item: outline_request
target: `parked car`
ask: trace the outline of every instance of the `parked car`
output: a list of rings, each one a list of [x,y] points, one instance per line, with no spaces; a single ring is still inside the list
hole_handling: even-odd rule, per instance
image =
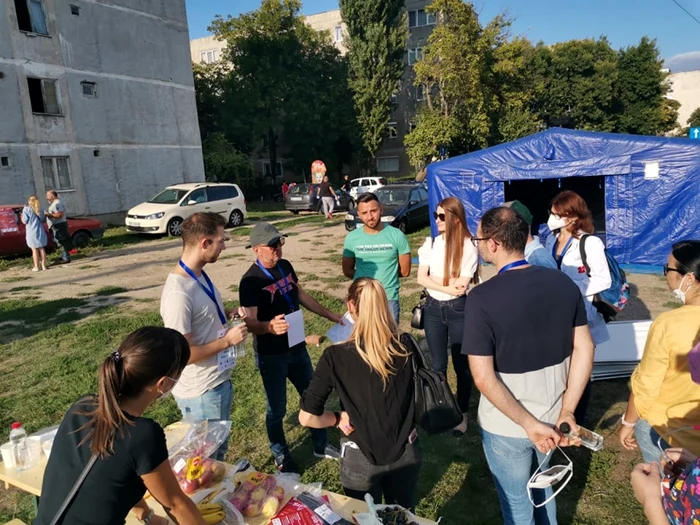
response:
[[[285,208],[295,214],[297,214],[301,211],[322,212],[322,204],[321,199],[317,197],[317,190],[319,185],[305,183],[303,184],[298,184],[291,188],[287,194],[285,200]],[[350,194],[338,187],[332,187],[339,198],[334,210],[346,211],[351,210],[355,207],[355,203]]]
[[[149,200],[130,209],[125,220],[127,230],[140,233],[159,234],[166,233],[171,236],[180,236],[182,223],[187,218],[197,212],[213,212],[218,213],[226,219],[229,227],[234,227],[242,225],[247,216],[247,211],[245,198],[238,185],[227,183],[189,183],[169,186]]]
[[[390,184],[374,191],[383,207],[382,222],[388,223],[405,233],[411,229],[419,228],[429,224],[428,193],[420,184]],[[345,227],[347,231],[352,231],[361,224],[356,209],[346,214]]]
[[[362,177],[351,180],[350,183],[351,187],[350,192],[351,197],[355,200],[363,193],[370,192],[374,193],[375,191],[388,183],[386,178],[380,177]]]
[[[32,253],[26,244],[25,233],[25,226],[21,221],[21,215],[24,205],[0,205],[0,256]],[[71,235],[73,245],[78,248],[87,246],[90,241],[101,239],[104,233],[104,228],[100,221],[94,219],[69,217],[67,221],[69,234]],[[47,232],[48,249],[56,247],[54,239],[46,224],[42,225]]]

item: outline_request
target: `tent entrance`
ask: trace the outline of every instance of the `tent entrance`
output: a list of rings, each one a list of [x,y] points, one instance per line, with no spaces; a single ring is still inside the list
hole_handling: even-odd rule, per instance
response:
[[[540,179],[509,181],[504,181],[504,192],[505,202],[518,200],[528,207],[533,216],[533,233],[537,232],[538,225],[548,222],[548,211],[551,200],[560,192],[564,190],[570,190],[576,192],[585,200],[592,213],[595,226],[597,233],[604,233],[606,229],[605,218],[605,176],[587,176],[585,177],[570,177],[559,179]]]

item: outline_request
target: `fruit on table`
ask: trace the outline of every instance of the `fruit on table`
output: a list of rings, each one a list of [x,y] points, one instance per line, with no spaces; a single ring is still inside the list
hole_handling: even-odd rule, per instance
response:
[[[261,514],[266,518],[271,518],[275,516],[279,510],[280,502],[277,497],[273,495],[267,497],[264,502],[261,510]]]
[[[224,519],[226,515],[221,504],[213,504],[199,504],[198,509],[204,520],[209,524],[214,524],[218,523]]]

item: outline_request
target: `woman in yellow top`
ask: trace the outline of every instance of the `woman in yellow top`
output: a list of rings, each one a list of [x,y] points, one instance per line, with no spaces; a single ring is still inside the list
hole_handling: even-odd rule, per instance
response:
[[[622,417],[619,438],[623,447],[629,450],[641,449],[645,462],[659,461],[658,439],[679,429],[696,423],[700,418],[700,385],[692,382],[687,355],[700,339],[700,241],[683,241],[674,245],[664,269],[669,288],[683,304],[680,308],[659,315],[650,328],[642,360],[633,374],[631,382],[632,390],[626,412]],[[680,446],[700,455],[700,431],[682,431],[675,434],[661,445]]]

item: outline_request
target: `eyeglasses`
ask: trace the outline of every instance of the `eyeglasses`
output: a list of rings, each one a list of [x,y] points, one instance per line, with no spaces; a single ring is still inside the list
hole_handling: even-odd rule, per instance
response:
[[[550,209],[547,210],[548,215],[553,216],[554,218],[559,220],[560,219],[564,217],[566,217],[566,215],[562,215],[557,213],[555,213]]]
[[[285,242],[285,238],[281,237],[276,240],[276,241],[272,243],[267,245],[270,248],[274,250],[278,249],[279,247],[284,246]]]
[[[440,221],[444,222],[446,218],[446,214],[445,213],[441,213],[433,212],[433,216],[436,221],[439,219]]]
[[[545,506],[557,496],[566,486],[573,476],[573,463],[560,447],[556,447],[568,462],[566,465],[557,465],[550,467],[545,470],[540,470],[550,459],[554,449],[551,450],[540,464],[530,479],[527,484],[527,489],[528,497],[531,503],[536,509]],[[541,503],[535,503],[532,494],[532,489],[547,489],[556,485],[559,484],[558,488],[551,496]]]
[[[478,243],[481,241],[485,241],[491,239],[490,237],[479,238],[475,237],[471,237],[471,243],[472,243],[474,247],[478,247]],[[499,244],[496,240],[495,242],[494,240],[495,244]]]
[[[676,272],[682,275],[684,274],[684,272],[678,269],[669,267],[670,266],[666,263],[663,267],[663,276],[667,276],[669,272]]]

